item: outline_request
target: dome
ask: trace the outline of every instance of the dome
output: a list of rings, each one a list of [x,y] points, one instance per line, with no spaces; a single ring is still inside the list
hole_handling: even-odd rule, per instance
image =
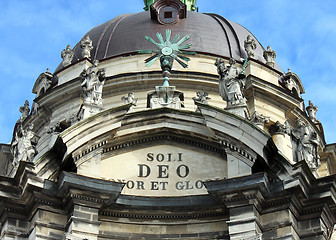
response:
[[[151,19],[149,11],[132,14],[123,14],[90,30],[84,37],[89,36],[92,41],[93,48],[91,52],[91,60],[101,60],[118,56],[135,54],[141,49],[153,49],[153,45],[144,39],[146,35],[156,39],[155,35],[157,32],[164,33],[166,29],[172,30],[172,35],[180,34],[180,36],[191,35],[188,42],[192,44],[190,50],[202,54],[217,56],[227,58],[233,58],[239,61],[247,57],[244,48],[244,42],[248,35],[254,35],[241,25],[226,19],[219,15],[215,14],[210,14],[188,11],[186,18],[181,19],[175,24],[164,25],[155,20]],[[254,59],[264,63],[263,53],[264,47],[257,41]],[[74,48],[74,56],[72,63],[82,59],[80,41]],[[60,64],[55,71],[58,72],[63,67]],[[275,69],[282,71],[276,63]]]

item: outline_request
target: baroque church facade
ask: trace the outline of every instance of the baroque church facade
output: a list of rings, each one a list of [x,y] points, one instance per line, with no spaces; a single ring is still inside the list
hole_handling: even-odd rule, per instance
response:
[[[73,48],[69,45],[60,53],[63,60],[53,73],[47,71],[39,75],[32,90],[36,96],[31,106],[28,101],[19,109],[22,115],[15,125],[11,144],[0,144],[0,193],[1,239],[15,240],[52,239],[91,240],[120,239],[331,239],[336,221],[336,194],[335,190],[336,156],[335,144],[326,144],[322,125],[315,115],[318,109],[311,101],[306,108],[302,96],[305,91],[299,76],[289,70],[285,73],[276,62],[276,52],[269,46],[264,48],[251,32],[240,25],[216,14],[198,13],[194,0],[144,0],[145,11],[134,14],[123,14],[90,30]]]

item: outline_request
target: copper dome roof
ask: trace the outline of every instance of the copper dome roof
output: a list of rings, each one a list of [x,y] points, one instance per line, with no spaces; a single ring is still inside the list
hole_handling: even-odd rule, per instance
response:
[[[149,36],[156,40],[155,34],[159,32],[164,35],[166,29],[172,29],[172,36],[179,33],[181,37],[186,35],[190,35],[188,42],[192,44],[190,50],[200,53],[224,57],[231,57],[237,60],[247,57],[244,48],[244,42],[248,35],[254,36],[250,31],[238,24],[215,14],[207,14],[189,11],[186,18],[180,19],[177,24],[163,25],[156,20],[151,19],[149,11],[132,14],[123,14],[90,30],[83,38],[88,35],[92,41],[93,47],[91,54],[91,60],[101,60],[112,57],[137,53],[138,50],[142,49],[146,50],[155,48],[152,44],[145,40],[145,36]],[[257,41],[257,47],[254,58],[265,63],[263,56],[264,47]],[[80,44],[80,40],[74,48],[74,56],[72,63],[76,62],[82,58]],[[61,64],[57,67],[56,72],[64,68]],[[275,69],[282,71],[276,63]]]

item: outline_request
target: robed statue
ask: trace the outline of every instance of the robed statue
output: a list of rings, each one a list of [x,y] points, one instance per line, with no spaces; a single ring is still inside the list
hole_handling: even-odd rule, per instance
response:
[[[236,62],[232,57],[229,61],[229,66],[226,65],[223,59],[217,58],[215,65],[217,66],[217,70],[219,75],[219,92],[222,99],[226,101],[228,106],[232,106],[237,105],[244,104],[246,103],[246,99],[243,94],[243,90],[245,86],[245,78],[244,80],[245,75],[242,74],[242,70],[235,65]]]

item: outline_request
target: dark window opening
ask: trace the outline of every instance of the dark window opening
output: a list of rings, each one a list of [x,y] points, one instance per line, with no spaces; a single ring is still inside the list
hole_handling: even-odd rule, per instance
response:
[[[164,18],[173,18],[173,12],[171,11],[166,11],[168,12],[164,12]]]

